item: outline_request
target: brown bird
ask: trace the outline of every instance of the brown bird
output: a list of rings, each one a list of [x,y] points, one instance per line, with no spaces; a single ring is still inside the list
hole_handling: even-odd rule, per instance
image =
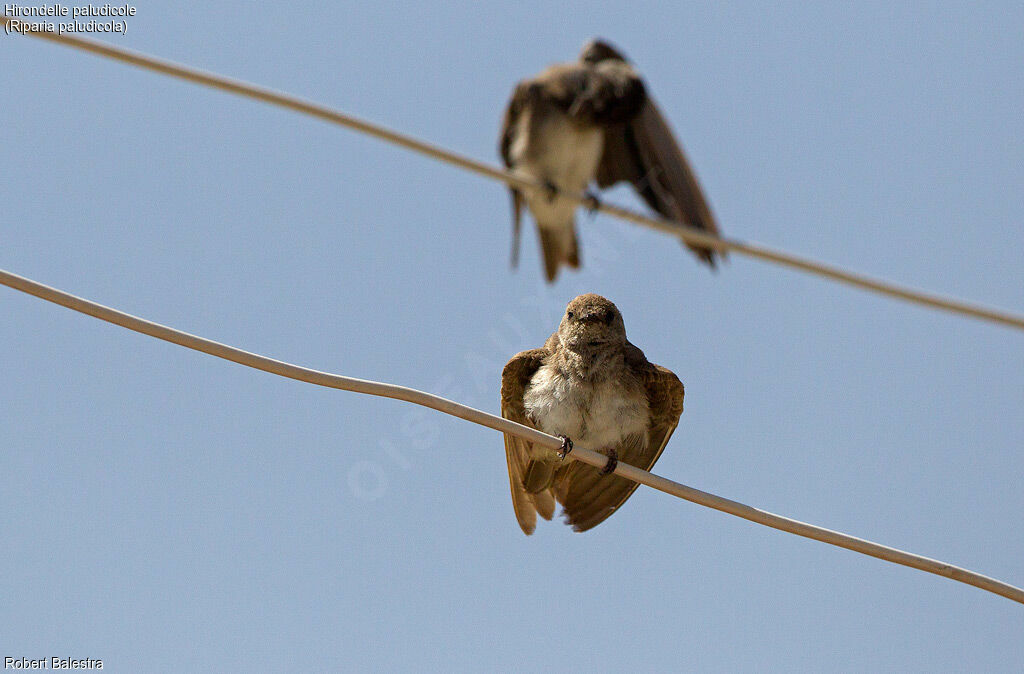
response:
[[[568,449],[573,441],[590,450],[606,452],[610,462],[601,470],[580,462],[563,462],[564,455],[506,434],[505,443],[513,506],[519,525],[528,536],[535,530],[537,513],[549,520],[553,517],[556,501],[562,505],[566,522],[579,532],[592,528],[610,516],[635,490],[638,484],[611,473],[618,459],[648,471],[661,455],[678,422],[683,409],[684,386],[673,372],[648,362],[642,351],[627,340],[622,316],[614,304],[600,295],[586,294],[571,300],[556,332],[546,342],[543,348],[518,353],[502,369],[501,416],[563,438]]]
[[[559,190],[579,194],[594,180],[601,189],[622,181],[630,182],[644,201],[662,217],[718,235],[718,227],[695,175],[664,117],[646,90],[643,80],[620,52],[602,40],[588,42],[576,63],[555,65],[516,86],[505,113],[499,149],[506,167],[547,186],[546,191],[512,189],[513,215],[513,266],[517,266],[522,207],[525,200],[537,223],[547,280],[553,282],[561,264],[578,268],[580,259],[574,223],[575,203],[558,195]],[[713,249],[690,246],[699,258],[714,268],[717,254]],[[588,191],[593,206],[599,202]]]

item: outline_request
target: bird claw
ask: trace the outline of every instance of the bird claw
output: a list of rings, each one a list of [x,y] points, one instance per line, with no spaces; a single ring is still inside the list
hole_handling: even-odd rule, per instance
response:
[[[592,191],[587,191],[584,196],[583,201],[583,205],[591,215],[595,214],[599,209],[601,205],[600,199]]]
[[[608,460],[604,467],[600,471],[601,476],[613,473],[617,467],[618,461],[617,451],[614,449],[608,449],[606,453]]]
[[[575,98],[567,113],[569,117],[577,117],[581,111],[585,103],[589,101],[590,97],[589,95],[581,94]]]
[[[562,442],[561,446],[557,453],[560,460],[564,460],[567,455],[573,451],[573,442],[569,437],[562,435],[558,435]]]

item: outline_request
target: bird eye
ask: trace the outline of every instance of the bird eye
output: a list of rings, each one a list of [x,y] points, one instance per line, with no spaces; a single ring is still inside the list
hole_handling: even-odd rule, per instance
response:
[[[610,325],[614,321],[615,317],[615,311],[607,311],[604,317],[606,324]]]
[[[573,319],[575,315],[573,311],[568,311],[566,315],[568,319]]]

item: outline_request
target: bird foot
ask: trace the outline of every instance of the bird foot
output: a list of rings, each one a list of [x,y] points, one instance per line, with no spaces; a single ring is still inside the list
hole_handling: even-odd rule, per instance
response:
[[[574,118],[578,116],[582,110],[584,105],[590,100],[590,96],[585,94],[581,94],[576,96],[568,111],[568,116]]]
[[[591,216],[595,214],[601,206],[601,202],[597,195],[593,192],[588,190],[585,193],[583,201],[583,205]]]
[[[614,449],[608,449],[606,453],[608,460],[605,466],[600,471],[601,476],[613,473],[617,467],[618,461],[617,451]]]
[[[571,439],[563,435],[558,436],[562,441],[561,446],[557,453],[560,460],[564,460],[567,455],[573,451],[573,443]]]
[[[552,203],[559,193],[559,189],[553,182],[549,180],[545,180],[543,187],[546,199]]]

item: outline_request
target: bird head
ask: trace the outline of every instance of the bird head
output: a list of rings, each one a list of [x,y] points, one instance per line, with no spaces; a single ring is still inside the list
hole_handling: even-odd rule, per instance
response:
[[[573,351],[582,351],[606,349],[610,347],[620,347],[626,343],[626,336],[623,319],[615,304],[603,297],[595,294],[584,294],[573,299],[568,305],[558,330],[559,342]]]
[[[626,62],[626,57],[607,42],[599,38],[595,38],[584,45],[580,55],[580,60],[585,63],[594,64],[608,60]]]

